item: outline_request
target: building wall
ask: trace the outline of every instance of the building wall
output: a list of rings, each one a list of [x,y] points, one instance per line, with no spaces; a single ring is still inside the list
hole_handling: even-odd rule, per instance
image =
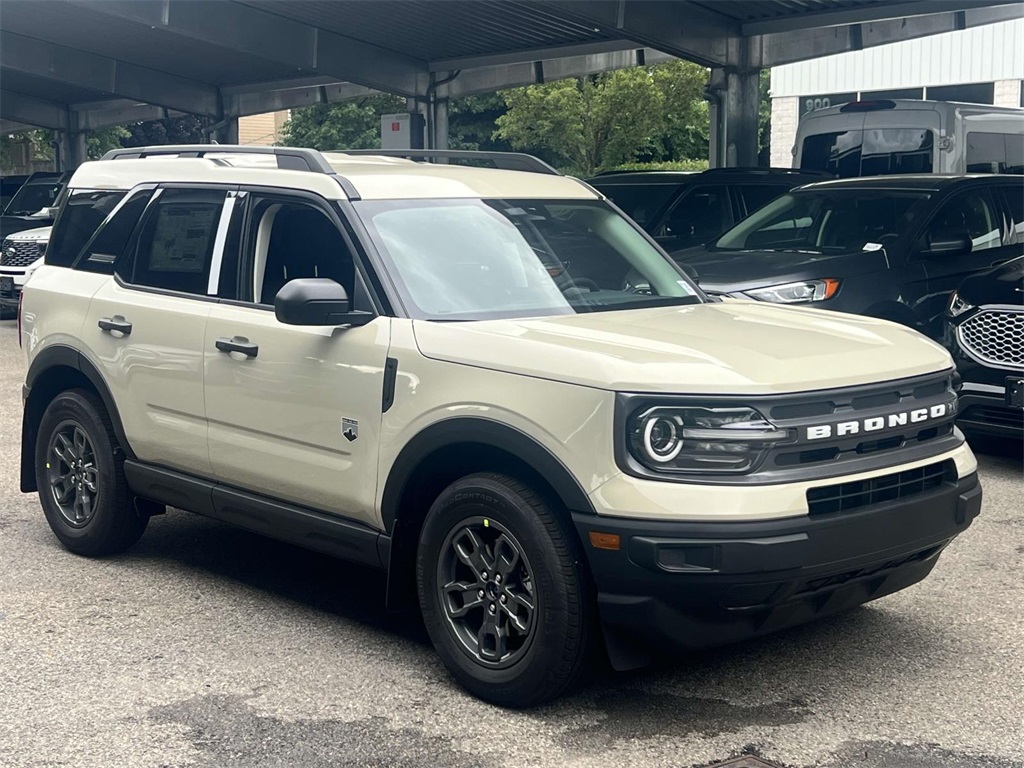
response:
[[[771,125],[771,139],[770,146],[771,152],[770,163],[772,167],[791,167],[793,159],[791,149],[797,128],[798,118],[798,96],[772,98]]]
[[[1024,20],[1015,20],[776,67],[771,72],[772,125],[771,160],[773,166],[789,167],[792,163],[792,149],[800,116],[810,110],[861,98],[929,98],[938,100],[969,101],[1011,107],[1024,107]]]
[[[283,125],[288,118],[288,111],[280,111],[248,116],[239,118],[239,143],[243,145],[271,146],[279,142]]]
[[[776,67],[771,70],[771,96],[801,96],[835,93],[1024,79],[1024,17],[1016,20],[987,25]]]

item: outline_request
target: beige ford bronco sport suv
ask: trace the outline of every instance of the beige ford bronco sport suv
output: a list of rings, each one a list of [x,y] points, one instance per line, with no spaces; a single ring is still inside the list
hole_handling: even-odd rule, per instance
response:
[[[957,381],[947,352],[917,333],[887,321],[761,303],[707,298],[641,230],[590,187],[525,156],[482,155],[499,169],[297,149],[188,146],[115,151],[75,172],[41,266],[22,291],[20,339],[26,354],[21,488],[38,494],[50,527],[69,551],[93,557],[122,551],[138,539],[152,515],[177,507],[387,571],[389,605],[419,604],[429,635],[448,669],[474,695],[506,706],[528,706],[557,696],[578,680],[595,645],[603,646],[616,669],[637,666],[655,650],[697,648],[769,632],[885,596],[925,578],[946,546],[970,525],[982,505],[975,458],[954,427]],[[463,155],[424,152],[453,162]]]

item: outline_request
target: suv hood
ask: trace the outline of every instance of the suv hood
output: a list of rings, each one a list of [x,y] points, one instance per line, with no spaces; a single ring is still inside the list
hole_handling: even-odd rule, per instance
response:
[[[743,300],[727,300],[700,305],[607,312],[528,319],[444,323],[414,320],[414,331],[421,354],[434,359],[615,391],[720,394],[767,394],[832,388],[910,377],[953,367],[947,351],[911,329],[885,321],[822,310],[788,307]]]
[[[857,251],[835,254],[826,254],[796,251],[709,251],[697,249],[674,252],[671,257],[682,265],[688,265],[698,272],[700,286],[708,291],[726,293],[808,279],[829,278],[843,278],[870,272],[881,272],[887,268],[886,253],[881,248],[873,251]]]
[[[1011,305],[1024,305],[1024,255],[983,273],[969,277],[957,288],[961,299],[975,306],[994,304]]]

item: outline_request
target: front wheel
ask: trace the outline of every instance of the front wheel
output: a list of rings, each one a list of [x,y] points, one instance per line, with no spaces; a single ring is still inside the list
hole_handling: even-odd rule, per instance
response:
[[[123,471],[123,462],[110,419],[98,397],[84,389],[61,392],[49,404],[41,420],[36,445],[36,479],[43,511],[53,532],[66,548],[80,555],[101,556],[121,552],[137,541],[147,525],[148,517],[135,511]]]
[[[591,586],[577,539],[549,502],[527,484],[499,473],[479,473],[455,481],[435,500],[425,520],[417,555],[417,586],[426,628],[439,655],[455,678],[473,694],[492,703],[512,707],[532,706],[557,697],[577,681],[587,662],[593,636],[594,610]]]

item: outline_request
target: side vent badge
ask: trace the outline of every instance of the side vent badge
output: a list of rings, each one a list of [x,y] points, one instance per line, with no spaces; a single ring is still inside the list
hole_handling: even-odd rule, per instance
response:
[[[359,421],[347,418],[341,418],[341,427],[342,435],[350,442],[355,441],[358,437],[358,422]]]

